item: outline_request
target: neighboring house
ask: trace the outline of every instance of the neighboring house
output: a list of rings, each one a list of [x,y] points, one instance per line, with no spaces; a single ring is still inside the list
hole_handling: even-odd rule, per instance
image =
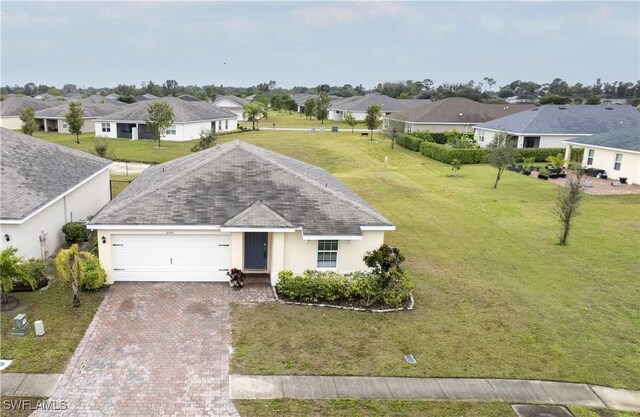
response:
[[[496,133],[504,131],[517,140],[517,148],[560,148],[565,146],[563,141],[571,138],[582,137],[627,127],[640,127],[640,112],[630,105],[545,105],[480,124],[474,127],[476,141],[482,148],[491,143]]]
[[[511,104],[535,103],[537,101],[528,98],[525,96],[512,96],[505,99],[506,103]]]
[[[146,100],[121,107],[115,112],[99,117],[95,119],[95,128],[96,136],[115,138],[146,139],[154,139],[151,131],[147,129],[148,107],[157,102],[164,102],[169,104],[173,110],[175,122],[167,131],[163,139],[170,141],[186,141],[198,138],[203,129],[212,130],[219,132],[232,131],[237,129],[237,118],[236,114],[211,104],[203,101],[191,102],[172,97],[167,97],[153,100]]]
[[[34,98],[38,100],[49,101],[67,101],[66,97],[62,96],[57,96],[46,93],[34,96]]]
[[[233,112],[237,117],[237,121],[239,122],[244,120],[243,112],[244,110],[244,106],[247,102],[247,101],[239,97],[232,95],[227,95],[225,96],[217,96],[213,103],[215,105],[229,111]]]
[[[42,258],[50,257],[65,242],[61,229],[66,222],[83,220],[99,211],[110,199],[109,169],[111,161],[6,129],[1,127],[0,132],[1,163],[0,168],[0,183],[2,191],[2,197],[0,201],[0,245],[3,249],[9,246],[17,246],[20,256]]]
[[[328,120],[342,121],[346,112],[351,112],[356,120],[362,121],[365,119],[367,109],[374,103],[378,104],[381,108],[381,117],[392,115],[392,113],[401,112],[421,105],[431,100],[413,99],[403,100],[395,99],[380,93],[372,93],[364,96],[356,96],[334,101],[330,104]]]
[[[47,101],[39,100],[28,96],[12,95],[14,96],[9,96],[0,102],[0,127],[14,130],[21,129],[22,123],[19,117],[21,112],[28,107],[33,107],[35,111],[59,105],[62,103],[55,101]]]
[[[386,123],[390,120],[405,120],[405,132],[412,132],[419,131],[442,132],[456,130],[460,132],[473,132],[473,127],[478,124],[533,108],[532,104],[507,105],[503,104],[487,104],[460,97],[453,97],[433,102],[429,102],[399,113],[384,117],[382,121]]]
[[[305,104],[307,100],[312,99],[316,100],[319,98],[319,94],[313,93],[298,93],[300,94],[295,94],[291,96],[297,105],[297,113],[304,113],[305,109]],[[342,100],[344,98],[334,95],[328,95],[330,103],[338,100]]]
[[[49,132],[70,133],[65,118],[69,110],[69,103],[65,103],[57,106],[37,111],[35,114],[35,119],[41,131]],[[82,103],[82,107],[84,114],[84,122],[82,130],[83,133],[95,131],[95,119],[120,110],[122,106],[108,99],[102,98],[102,103],[95,103],[93,98],[90,98],[77,100]]]
[[[610,179],[627,178],[629,183],[640,184],[640,127],[628,127],[585,137],[581,137],[565,140],[566,147],[565,160],[570,160],[571,151],[573,147],[584,148],[582,167],[604,169]]]
[[[177,97],[179,98],[186,101],[203,101],[193,96],[187,94],[183,94]]]
[[[300,273],[307,269],[335,271],[343,273],[366,269],[363,259],[364,253],[378,247],[384,242],[384,231],[396,229],[391,223],[324,169],[236,140],[181,158],[148,168],[92,219],[89,226],[98,232],[100,260],[107,273],[109,283],[116,281],[229,281],[226,272],[231,268],[239,268],[246,272],[268,273],[275,285],[279,271],[288,270]]]
[[[148,93],[134,97],[134,101],[137,102],[139,102],[149,100],[155,100],[159,98],[159,97],[149,93]]]
[[[120,97],[120,95],[118,94],[112,93],[104,97],[115,101],[117,101]]]

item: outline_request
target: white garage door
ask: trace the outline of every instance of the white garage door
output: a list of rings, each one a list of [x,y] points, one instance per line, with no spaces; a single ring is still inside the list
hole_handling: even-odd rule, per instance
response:
[[[204,235],[169,234],[158,235],[146,234],[134,235],[112,235],[112,259],[114,271],[114,280],[119,281],[227,281],[226,273],[229,268],[230,257],[229,246],[230,238],[228,234]]]

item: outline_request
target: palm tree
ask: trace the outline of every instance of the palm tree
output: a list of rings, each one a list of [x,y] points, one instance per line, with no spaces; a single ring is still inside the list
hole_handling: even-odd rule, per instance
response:
[[[247,120],[252,122],[252,130],[255,130],[256,122],[260,120],[260,118],[267,117],[267,112],[266,108],[262,103],[258,102],[250,102],[244,105],[243,111],[243,115]]]
[[[563,168],[565,164],[566,160],[565,159],[561,153],[560,153],[556,155],[552,155],[546,158],[546,161],[550,163],[553,167],[558,168]]]
[[[7,304],[9,299],[7,294],[12,291],[15,283],[19,282],[23,282],[35,289],[36,283],[34,278],[24,272],[23,266],[24,266],[23,258],[17,255],[17,247],[10,246],[0,251],[0,280],[1,302],[3,304]]]
[[[71,281],[73,296],[73,307],[80,307],[80,302],[78,290],[79,288],[79,284],[83,279],[87,264],[99,262],[93,254],[85,251],[79,251],[78,244],[73,244],[69,249],[61,250],[56,257],[55,262],[56,269],[59,277],[66,281]]]

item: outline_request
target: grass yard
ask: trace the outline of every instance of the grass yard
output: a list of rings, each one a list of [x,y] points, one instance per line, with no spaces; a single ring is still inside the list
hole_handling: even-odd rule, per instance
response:
[[[401,148],[391,150],[388,141],[372,142],[350,134],[274,132],[243,134],[242,139],[328,169],[397,225],[397,231],[387,234],[387,242],[399,246],[407,256],[406,267],[416,279],[416,310],[407,313],[378,315],[274,304],[234,306],[232,310],[233,347],[232,372],[247,374],[319,374],[487,377],[564,380],[640,389],[640,303],[638,277],[640,273],[640,196],[587,196],[567,247],[556,246],[559,229],[553,207],[557,186],[507,171],[497,190],[492,189],[495,170],[486,166],[463,166],[460,179],[446,178],[451,168]],[[414,354],[418,365],[407,365],[402,355]],[[385,155],[389,157],[388,167],[383,166]]]
[[[80,292],[81,306],[77,308],[72,307],[72,296],[70,283],[63,282],[59,279],[54,279],[48,287],[39,291],[12,293],[13,296],[21,301],[21,305],[15,310],[0,313],[1,334],[0,357],[13,360],[12,364],[7,368],[6,372],[48,373],[62,373],[93,318],[104,297],[104,293],[100,291],[92,293]],[[24,337],[15,337],[11,335],[12,318],[21,313],[25,313],[28,320],[32,325],[31,333]],[[37,338],[33,331],[33,323],[37,320],[43,320],[46,335]]]
[[[122,175],[110,174],[111,186],[111,194],[114,199],[134,178],[135,180],[136,175],[132,175],[126,176],[127,175]]]
[[[273,127],[274,122],[276,124],[276,128],[293,127],[300,127],[309,128],[313,127],[317,128],[323,128],[330,130],[332,126],[338,126],[341,130],[346,129],[351,130],[351,127],[347,124],[341,121],[325,120],[323,124],[315,118],[308,119],[303,115],[296,113],[290,114],[284,111],[280,112],[274,111],[269,111],[268,118],[260,121],[259,126],[261,130],[268,130]],[[244,120],[241,125],[250,128],[252,127],[252,123]],[[366,128],[364,122],[360,122],[355,128]]]

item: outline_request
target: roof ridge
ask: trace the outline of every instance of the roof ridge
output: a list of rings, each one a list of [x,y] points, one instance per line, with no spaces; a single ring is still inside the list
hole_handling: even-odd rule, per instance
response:
[[[342,201],[347,203],[364,213],[384,222],[390,223],[386,218],[372,209],[365,206],[360,203],[349,199],[341,193],[319,183],[315,180],[303,175],[300,173],[276,161],[267,159],[265,156],[256,153],[254,149],[250,149],[254,155],[261,159],[272,163],[281,169],[289,173],[314,186],[318,189],[325,193],[330,194]],[[267,152],[272,152],[254,145],[250,145],[251,146]],[[249,145],[245,142],[239,141],[243,145]],[[286,156],[278,154],[280,156],[287,158]]]

